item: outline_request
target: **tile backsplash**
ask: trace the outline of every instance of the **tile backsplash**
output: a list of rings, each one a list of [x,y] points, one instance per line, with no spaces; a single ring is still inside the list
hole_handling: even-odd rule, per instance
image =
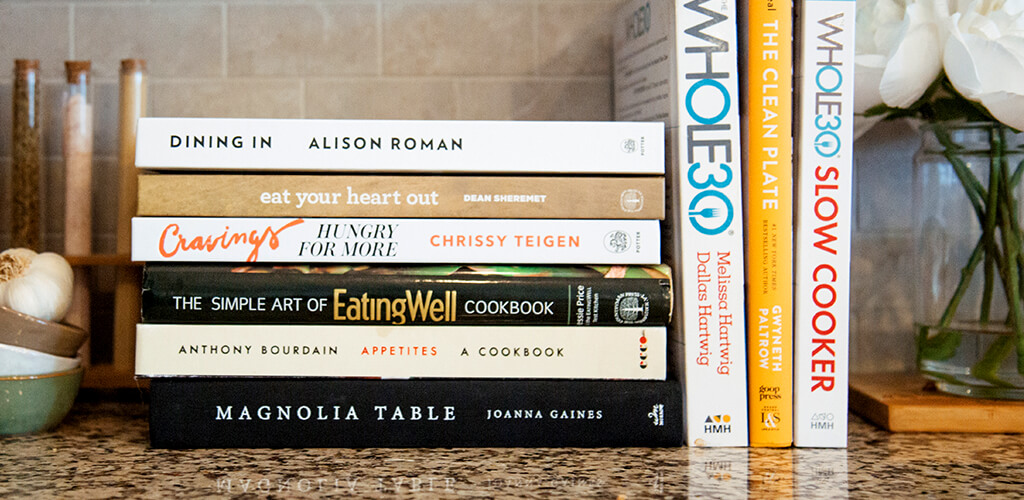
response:
[[[43,205],[46,250],[61,251],[64,209],[59,114],[64,60],[92,60],[95,114],[94,179],[94,249],[101,254],[113,252],[117,198],[105,195],[117,180],[117,72],[121,58],[142,58],[148,62],[150,116],[189,116],[429,119],[605,120],[612,118],[611,14],[618,0],[189,0],[124,0],[34,1],[6,0],[0,4],[0,65],[7,64],[11,76],[15,58],[40,59],[43,79],[45,164]],[[909,207],[910,157],[916,147],[914,131],[903,124],[882,124],[858,142],[853,280],[852,365],[854,371],[908,368],[913,364],[909,316]],[[0,201],[5,208],[0,219],[0,248],[9,243],[11,78],[0,78]]]

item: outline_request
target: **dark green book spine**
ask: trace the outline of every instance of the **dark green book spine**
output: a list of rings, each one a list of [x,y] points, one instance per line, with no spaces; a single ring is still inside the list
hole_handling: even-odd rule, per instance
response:
[[[514,267],[458,266],[411,267],[353,266],[314,267],[306,266],[247,266],[159,264],[145,267],[142,300],[142,321],[148,323],[228,323],[271,324],[292,323],[368,325],[463,325],[666,326],[670,319],[673,294],[667,266],[587,266]]]

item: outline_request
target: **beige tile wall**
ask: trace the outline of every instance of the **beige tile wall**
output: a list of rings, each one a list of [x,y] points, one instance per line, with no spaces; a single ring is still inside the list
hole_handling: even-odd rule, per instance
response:
[[[45,231],[48,248],[60,250],[62,181],[58,116],[65,59],[92,60],[96,114],[95,165],[97,187],[115,179],[118,61],[132,56],[148,60],[150,114],[164,116],[469,119],[611,119],[610,13],[617,0],[351,0],[329,1],[276,0],[184,1],[21,1],[0,2],[0,63],[13,67],[14,58],[40,59],[42,65],[46,151],[48,155]],[[112,247],[114,199],[96,197],[96,250],[107,251]],[[0,165],[5,166],[0,185],[5,203],[8,199],[10,133],[0,134]],[[10,123],[10,77],[0,80],[0,123]],[[7,242],[9,221],[0,219],[0,243]]]
[[[149,62],[149,114],[164,116],[359,118],[603,120],[611,119],[610,13],[619,0],[174,0],[7,0],[0,2],[0,65],[12,68],[15,57],[41,59],[44,82],[47,163],[44,194],[46,246],[60,251],[63,206],[58,115],[64,59],[88,59],[93,62],[96,115],[95,160],[95,248],[99,253],[113,250],[117,199],[109,195],[116,182],[117,69],[121,58],[139,57]],[[855,242],[853,369],[903,368],[913,362],[904,335],[909,335],[908,290],[907,270],[906,210],[907,156],[913,142],[882,130],[858,150],[858,232]],[[0,80],[0,206],[9,207],[11,85],[9,76]],[[6,208],[0,216],[0,248],[10,240]]]

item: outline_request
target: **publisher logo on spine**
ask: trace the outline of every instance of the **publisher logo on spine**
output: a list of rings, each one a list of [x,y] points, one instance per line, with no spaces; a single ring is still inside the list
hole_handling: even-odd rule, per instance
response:
[[[718,434],[731,433],[731,416],[727,414],[721,415],[709,415],[704,422],[704,432],[707,434]]]
[[[651,419],[654,426],[664,426],[664,404],[656,404],[652,406],[652,411],[648,413],[648,417]]]
[[[623,141],[621,145],[622,151],[628,154],[631,154],[637,151],[637,144],[635,139],[630,138]]]
[[[647,354],[648,346],[647,344],[648,340],[645,334],[641,334],[640,340],[639,352],[640,350],[640,365],[641,369],[646,369],[648,365],[646,360],[648,356]]]
[[[767,429],[774,429],[779,428],[780,421],[781,419],[779,413],[775,411],[762,411],[761,414],[761,421],[763,426]]]
[[[606,234],[604,238],[604,245],[607,250],[613,253],[618,254],[626,252],[631,246],[631,240],[629,234],[624,231],[616,230]]]
[[[832,431],[835,427],[836,416],[832,413],[824,412],[822,413],[816,413],[812,415],[810,427],[813,430]]]
[[[627,154],[631,154],[639,152],[640,156],[645,156],[645,140],[642,136],[639,140],[634,138],[628,138],[623,140],[620,145],[622,151]]]
[[[644,203],[643,193],[641,191],[634,189],[626,189],[620,196],[620,206],[623,211],[632,213],[633,212],[637,212],[643,209]]]
[[[615,319],[617,323],[626,324],[640,324],[647,320],[649,313],[650,303],[649,299],[646,295],[636,292],[626,292],[618,295],[615,300],[614,307]]]

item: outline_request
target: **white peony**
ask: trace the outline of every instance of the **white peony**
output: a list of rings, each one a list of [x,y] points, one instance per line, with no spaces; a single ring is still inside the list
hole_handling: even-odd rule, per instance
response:
[[[948,4],[941,0],[857,0],[855,75],[855,111],[858,115],[881,102],[890,107],[905,108],[917,101],[940,74],[942,67],[943,20],[948,14]]]
[[[923,95],[944,70],[949,85],[964,99],[981,104],[991,117],[1016,129],[1024,130],[1024,0],[857,0],[855,79],[855,134],[859,135],[883,116],[864,119],[865,111],[881,104],[894,109],[909,109],[924,98],[930,102],[934,99],[949,96],[948,92]],[[923,108],[913,108],[912,114],[925,119],[950,119],[948,105],[941,114],[926,104]],[[978,113],[965,101],[959,118],[978,119]]]
[[[962,3],[961,8],[951,15],[947,23],[948,36],[943,53],[945,71],[955,89],[967,99],[979,102],[999,121],[1019,130],[1024,130],[1024,15],[1024,0],[977,0]]]

